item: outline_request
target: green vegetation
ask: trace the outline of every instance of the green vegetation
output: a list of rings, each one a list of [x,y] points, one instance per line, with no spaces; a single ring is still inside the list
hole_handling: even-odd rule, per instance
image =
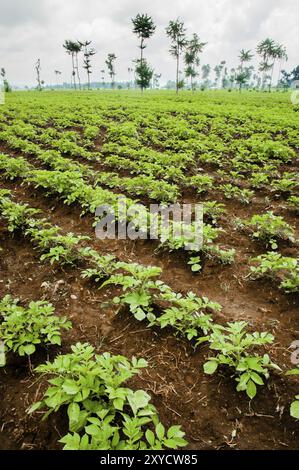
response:
[[[219,327],[215,328],[209,339],[210,343],[210,348],[218,352],[215,357],[210,357],[208,361],[204,364],[204,371],[208,374],[213,374],[220,365],[228,366],[233,369],[236,376],[237,386],[237,392],[245,391],[250,399],[254,398],[257,392],[256,385],[264,385],[263,377],[269,379],[269,373],[268,369],[274,368],[280,370],[278,366],[270,361],[268,354],[261,356],[251,353],[255,347],[264,345],[274,342],[274,336],[266,332],[262,333],[255,332],[251,334],[244,329],[248,326],[246,322],[236,322],[234,323],[229,323],[227,327]]]
[[[33,404],[29,409],[30,413],[42,408],[47,410],[43,419],[47,418],[51,412],[56,412],[62,407],[66,408],[69,424],[69,433],[60,440],[66,450],[137,450],[170,448],[175,449],[188,445],[179,426],[172,426],[167,431],[159,420],[156,408],[150,402],[150,396],[143,390],[133,390],[125,386],[126,382],[143,368],[147,366],[147,362],[143,359],[137,359],[133,357],[131,361],[123,356],[114,356],[108,353],[97,355],[91,345],[79,343],[72,347],[72,353],[65,355],[59,355],[52,363],[48,362],[36,368],[37,373],[50,375],[52,378],[48,380],[50,385],[46,391],[42,400]]]
[[[65,317],[59,317],[54,315],[54,309],[52,305],[44,301],[30,302],[27,309],[19,305],[19,299],[14,299],[9,295],[6,296],[0,300],[0,309],[2,320],[0,326],[0,339],[4,342],[5,350],[14,352],[21,356],[27,355],[28,356],[32,355],[36,350],[37,345],[61,345],[61,329],[71,329],[71,322]]]
[[[255,265],[251,267],[251,279],[257,279],[265,277],[280,283],[279,287],[288,293],[293,292],[299,292],[299,260],[291,257],[285,257],[277,253],[270,252],[260,256],[251,260]]]

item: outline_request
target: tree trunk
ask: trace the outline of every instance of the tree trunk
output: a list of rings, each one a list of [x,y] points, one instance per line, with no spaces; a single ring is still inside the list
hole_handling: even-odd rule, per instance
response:
[[[274,61],[272,66],[271,75],[269,87],[269,93],[271,92],[273,77],[274,69],[275,61]]]
[[[81,89],[81,84],[79,72],[78,59],[78,53],[76,53],[76,67],[78,82],[80,91]]]
[[[76,85],[75,70],[74,56],[73,52],[71,58],[72,56],[72,82],[74,82],[74,88],[76,91]]]
[[[179,50],[179,45],[177,42],[177,61],[176,78],[176,91],[177,95],[179,91],[179,61],[180,57]]]
[[[140,59],[141,65],[142,67],[143,61],[143,56],[144,44],[144,40],[142,37],[141,42],[141,55]],[[144,89],[142,85],[141,86],[141,91],[143,94]]]
[[[280,83],[281,73],[282,65],[282,61],[280,58],[279,67],[279,71],[278,78],[277,87],[280,88]]]

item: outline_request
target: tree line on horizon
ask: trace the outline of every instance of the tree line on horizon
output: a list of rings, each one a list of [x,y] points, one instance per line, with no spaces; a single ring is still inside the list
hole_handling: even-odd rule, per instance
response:
[[[241,50],[239,54],[239,66],[229,69],[225,60],[222,61],[213,68],[208,64],[201,65],[200,56],[207,44],[201,40],[196,32],[189,38],[183,21],[178,18],[170,21],[165,30],[167,36],[170,42],[169,52],[175,61],[176,67],[174,86],[176,93],[187,86],[194,92],[198,85],[197,78],[201,79],[200,88],[224,88],[235,89],[252,88],[271,91],[273,84],[273,77],[275,65],[279,62],[278,88],[289,88],[291,81],[299,79],[299,66],[290,72],[282,69],[282,64],[288,60],[286,47],[270,38],[263,40],[257,45],[256,52],[260,59],[258,70],[251,64],[254,54],[251,50]],[[133,67],[127,67],[130,79],[128,88],[132,84],[131,75],[134,74],[133,83],[143,91],[149,87],[158,88],[161,74],[156,73],[145,57],[145,51],[148,41],[154,34],[156,30],[156,26],[152,17],[146,14],[137,14],[135,18],[131,18],[132,26],[132,31],[137,37],[140,56],[133,61]],[[86,73],[86,83],[87,89],[91,89],[92,58],[97,52],[92,46],[92,41],[78,41],[67,39],[62,46],[71,59],[71,88],[82,90],[82,83],[79,64],[83,54],[83,68]],[[111,89],[115,88],[116,66],[117,56],[112,52],[107,55],[105,62],[110,80]],[[37,85],[37,89],[41,91],[45,83],[41,78],[41,63],[39,58],[35,66]],[[12,90],[7,80],[5,69],[1,68],[1,74],[6,92]],[[102,68],[101,73],[102,84],[104,84],[106,70]],[[55,74],[58,79],[62,72],[55,69]],[[215,81],[211,80],[211,72],[215,72]]]

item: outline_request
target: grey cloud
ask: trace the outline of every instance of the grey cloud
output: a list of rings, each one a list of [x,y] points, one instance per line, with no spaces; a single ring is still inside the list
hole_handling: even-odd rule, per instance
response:
[[[31,23],[43,21],[47,19],[47,2],[40,0],[0,0],[0,27],[13,28],[19,25],[23,25],[27,23]]]

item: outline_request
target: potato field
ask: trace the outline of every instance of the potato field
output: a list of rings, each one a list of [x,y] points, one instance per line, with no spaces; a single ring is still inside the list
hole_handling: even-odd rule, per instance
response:
[[[73,91],[33,91],[8,93],[5,105],[0,106],[0,369],[0,448],[14,450],[109,450],[184,449],[189,450],[298,449],[299,440],[299,281],[298,240],[299,186],[298,171],[299,139],[299,107],[291,104],[289,92],[183,91],[178,95],[171,91]],[[114,208],[122,196],[130,207],[139,202],[149,215],[150,205],[203,204],[203,242],[200,248],[186,249],[186,237],[131,238],[97,238],[95,231],[97,222],[96,209],[106,204]]]

